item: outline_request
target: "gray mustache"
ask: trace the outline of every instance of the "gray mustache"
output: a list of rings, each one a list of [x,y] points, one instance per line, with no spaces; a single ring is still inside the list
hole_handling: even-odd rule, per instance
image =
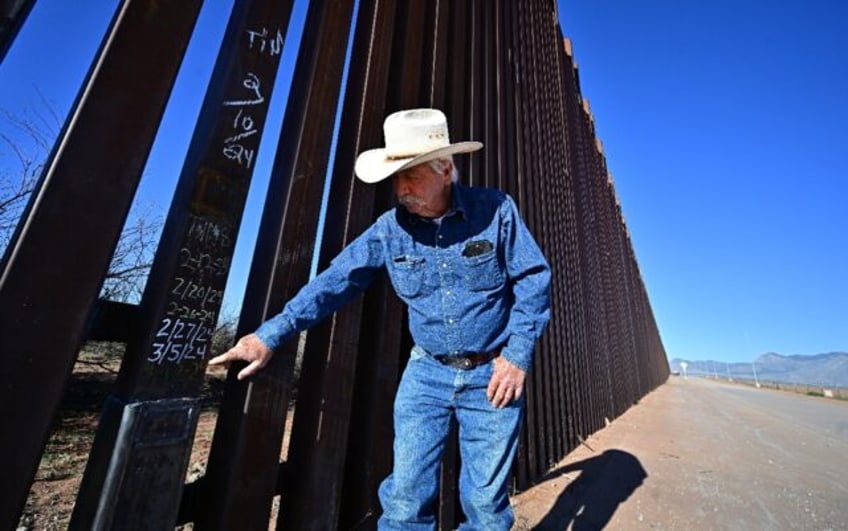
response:
[[[407,206],[419,206],[424,205],[425,202],[419,198],[409,194],[398,197],[398,200],[402,205]]]

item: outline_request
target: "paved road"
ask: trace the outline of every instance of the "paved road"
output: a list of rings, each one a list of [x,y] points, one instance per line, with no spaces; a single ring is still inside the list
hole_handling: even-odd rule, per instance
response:
[[[647,397],[568,456],[542,483],[515,498],[517,529],[559,530],[564,529],[589,529],[848,530],[848,402],[698,379],[674,377]]]

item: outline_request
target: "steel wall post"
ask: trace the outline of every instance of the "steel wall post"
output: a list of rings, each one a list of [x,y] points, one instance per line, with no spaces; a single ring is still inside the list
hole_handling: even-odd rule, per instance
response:
[[[375,528],[380,509],[376,494],[379,484],[390,471],[392,462],[392,405],[401,367],[401,340],[403,329],[403,305],[394,294],[386,278],[381,278],[366,292],[361,301],[355,301],[336,316],[333,325],[354,344],[342,342],[333,345],[332,358],[350,356],[357,365],[352,368],[345,366],[335,379],[355,379],[353,393],[348,402],[358,405],[350,413],[338,529]],[[340,142],[336,155],[323,241],[318,267],[324,267],[341,248],[368,226],[389,203],[392,192],[388,184],[368,185],[357,181],[352,171],[356,157],[361,151],[383,145],[382,121],[386,111],[389,70],[397,8],[394,1],[369,0],[360,3],[346,95],[339,133]]]

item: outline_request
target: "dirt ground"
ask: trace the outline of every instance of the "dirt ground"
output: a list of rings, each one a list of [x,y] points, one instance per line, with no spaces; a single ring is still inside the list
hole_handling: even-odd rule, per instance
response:
[[[848,402],[705,380],[672,377],[668,383],[655,390],[607,427],[594,434],[553,469],[544,481],[514,498],[518,530],[606,529],[625,530],[657,529],[672,530],[706,529],[729,530],[847,530],[848,522]]]

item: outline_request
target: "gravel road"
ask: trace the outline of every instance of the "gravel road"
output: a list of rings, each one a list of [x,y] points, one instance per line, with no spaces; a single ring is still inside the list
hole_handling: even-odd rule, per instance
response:
[[[541,483],[514,498],[518,530],[587,529],[848,530],[848,402],[700,379],[674,377],[566,457]]]

